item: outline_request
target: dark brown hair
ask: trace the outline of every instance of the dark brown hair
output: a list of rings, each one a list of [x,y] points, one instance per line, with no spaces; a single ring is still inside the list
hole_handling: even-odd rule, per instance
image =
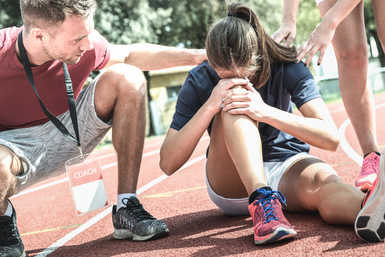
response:
[[[95,10],[97,5],[96,0],[20,0],[20,6],[21,14],[23,21],[25,29],[27,33],[32,25],[36,25],[40,22],[44,22],[44,24],[51,25],[55,25],[61,23],[66,19],[66,15],[77,15],[87,17],[93,14]]]
[[[213,68],[222,68],[228,70],[232,70],[235,68],[247,68],[255,72],[255,77],[253,78],[254,86],[259,88],[265,84],[270,76],[271,68],[271,64],[275,62],[292,62],[296,61],[296,52],[295,47],[286,47],[275,42],[264,30],[255,13],[249,8],[243,4],[239,3],[233,3],[228,6],[228,16],[222,19],[213,25],[208,34],[206,40],[206,49],[209,62]]]

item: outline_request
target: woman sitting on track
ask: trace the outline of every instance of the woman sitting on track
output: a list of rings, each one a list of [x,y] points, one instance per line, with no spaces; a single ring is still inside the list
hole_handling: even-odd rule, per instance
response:
[[[254,244],[269,243],[296,236],[296,232],[284,216],[281,206],[285,206],[290,211],[310,210],[319,212],[323,220],[332,224],[353,224],[356,220],[356,232],[360,237],[373,242],[383,240],[385,232],[379,229],[385,208],[383,192],[374,193],[360,212],[365,195],[353,186],[343,183],[331,166],[316,157],[309,155],[309,144],[323,149],[336,150],[339,142],[337,130],[324,102],[318,92],[312,75],[302,62],[296,64],[296,52],[294,48],[288,48],[275,43],[264,31],[254,12],[243,4],[230,4],[228,12],[228,16],[222,19],[211,28],[206,40],[206,48],[208,61],[191,70],[179,95],[175,112],[171,126],[161,148],[160,166],[164,172],[170,175],[183,165],[190,157],[206,128],[210,135],[210,145],[207,153],[206,176],[208,192],[211,199],[227,215],[244,215],[250,212],[254,226]],[[302,115],[293,114],[290,101],[293,101]],[[382,168],[379,178],[383,180],[385,176]],[[375,216],[370,210],[383,213]]]

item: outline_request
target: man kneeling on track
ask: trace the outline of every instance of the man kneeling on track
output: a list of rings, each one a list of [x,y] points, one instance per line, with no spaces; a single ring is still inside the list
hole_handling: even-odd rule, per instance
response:
[[[24,247],[17,228],[15,210],[9,199],[16,192],[43,179],[63,171],[65,161],[84,153],[91,152],[112,126],[113,136],[112,141],[117,153],[118,165],[118,198],[112,214],[114,230],[113,236],[118,239],[147,240],[168,235],[168,228],[164,222],[156,219],[143,208],[135,194],[142,156],[145,133],[145,116],[146,82],[141,70],[150,70],[182,65],[195,65],[201,63],[206,57],[204,50],[189,50],[150,44],[118,45],[109,44],[94,28],[93,16],[96,9],[96,0],[20,0],[21,13],[24,26],[0,29],[0,79],[1,83],[0,106],[0,216],[0,256],[14,257],[25,256]],[[84,88],[82,86],[92,71],[105,69],[94,81]],[[72,78],[73,88],[69,85]]]

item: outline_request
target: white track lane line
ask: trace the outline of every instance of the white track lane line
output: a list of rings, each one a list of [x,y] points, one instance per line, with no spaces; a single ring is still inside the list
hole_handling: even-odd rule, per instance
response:
[[[38,257],[45,257],[52,253],[59,248],[75,237],[79,234],[83,232],[101,220],[106,216],[112,211],[112,207],[110,207],[96,215],[80,226],[52,244],[47,248],[35,256]],[[163,175],[143,186],[136,191],[138,195],[142,193],[163,181],[169,176]],[[191,166],[196,163],[205,159],[207,157],[204,155],[202,155],[186,163],[176,172],[178,172],[186,168]]]
[[[340,145],[342,149],[348,156],[351,159],[359,165],[361,165],[363,160],[362,156],[357,153],[351,146],[347,141],[346,137],[345,136],[347,126],[350,124],[350,120],[348,119],[346,119],[342,124],[339,129],[339,133],[341,141],[340,140]],[[381,104],[377,105],[375,109],[377,110],[378,109],[385,106],[385,102]]]
[[[350,124],[350,120],[348,119],[346,119],[340,127],[339,129],[340,141],[340,146],[347,156],[359,165],[363,164],[362,163],[363,158],[355,151],[347,141],[345,134],[347,126]]]

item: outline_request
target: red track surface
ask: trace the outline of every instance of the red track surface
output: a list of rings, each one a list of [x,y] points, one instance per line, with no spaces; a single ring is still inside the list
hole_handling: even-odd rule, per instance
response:
[[[39,190],[15,197],[13,202],[17,211],[19,228],[29,257],[37,255],[56,242],[64,242],[51,249],[51,256],[225,256],[385,256],[385,243],[368,244],[358,240],[351,226],[333,226],[325,224],[316,213],[287,214],[289,221],[294,225],[299,235],[295,240],[267,246],[254,246],[252,238],[251,221],[249,217],[225,217],[208,198],[204,181],[204,154],[209,139],[205,137],[201,141],[191,159],[201,158],[190,166],[182,169],[176,174],[161,181],[140,194],[141,202],[150,213],[166,222],[170,230],[170,236],[162,239],[146,242],[117,241],[111,238],[113,229],[109,208],[101,209],[82,216],[76,216],[68,183],[64,182]],[[138,189],[157,178],[164,176],[158,165],[159,159],[158,151],[163,137],[146,139]],[[340,148],[334,153],[312,148],[311,152],[330,163],[347,183],[352,183],[360,167]],[[116,157],[111,147],[107,147],[93,153],[94,158],[101,158],[104,178],[110,201],[116,202]],[[380,145],[385,145],[385,94],[376,95],[377,133]],[[341,103],[333,103],[329,108],[337,125],[341,126],[347,116]],[[351,125],[348,125],[345,135],[349,144],[360,155],[360,150]],[[104,211],[106,215],[85,230],[83,224],[89,224],[90,219]],[[64,175],[44,181],[27,190],[64,179]],[[71,237],[76,229],[84,230]]]

